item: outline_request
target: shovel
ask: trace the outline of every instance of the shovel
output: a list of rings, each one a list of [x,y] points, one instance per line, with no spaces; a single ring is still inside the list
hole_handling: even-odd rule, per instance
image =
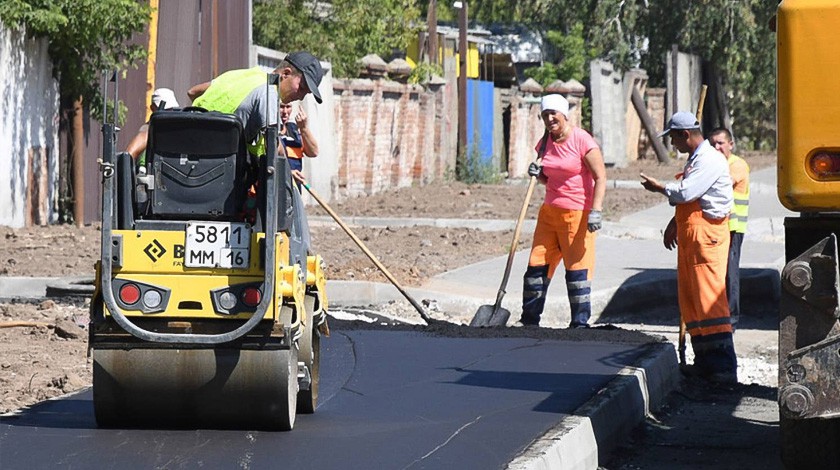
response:
[[[318,195],[305,181],[298,179],[301,184],[347,234],[396,288],[409,302],[415,308],[427,325],[439,322],[439,321],[432,319],[419,303],[404,289],[387,269],[378,259],[328,205]]]
[[[535,187],[538,179],[536,176],[531,176],[528,189],[515,228],[513,238],[507,260],[506,266],[501,284],[494,305],[481,305],[470,323],[470,327],[480,327],[505,326],[511,314],[509,310],[501,307],[502,300],[506,292],[506,288],[510,274],[521,231],[521,226],[524,219]],[[541,163],[549,136],[547,129],[536,161],[537,165]]]

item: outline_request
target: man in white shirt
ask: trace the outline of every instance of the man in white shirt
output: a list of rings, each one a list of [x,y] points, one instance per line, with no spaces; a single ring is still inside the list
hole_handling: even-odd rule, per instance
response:
[[[693,114],[679,111],[672,116],[666,129],[660,136],[669,135],[675,148],[690,155],[679,181],[663,184],[644,175],[642,184],[647,190],[664,194],[677,211],[665,231],[664,244],[669,249],[678,246],[678,295],[681,317],[691,338],[695,359],[694,365],[686,369],[686,373],[698,375],[713,382],[726,383],[737,383],[737,364],[732,337],[732,329],[726,291],[726,275],[730,237],[729,233],[728,218],[733,202],[732,183],[726,158],[704,139],[698,122]]]

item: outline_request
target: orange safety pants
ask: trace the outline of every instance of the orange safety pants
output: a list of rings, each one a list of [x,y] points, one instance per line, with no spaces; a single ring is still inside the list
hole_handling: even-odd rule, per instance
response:
[[[678,297],[681,316],[686,325],[686,330],[693,336],[732,332],[726,290],[726,275],[730,239],[727,219],[711,220],[704,217],[698,201],[692,203],[676,205],[676,216],[678,251]]]
[[[586,326],[591,314],[590,293],[594,270],[596,233],[588,231],[587,223],[589,211],[563,209],[543,204],[539,213],[529,260],[529,266],[525,274],[523,290],[523,313],[521,321],[524,324],[538,324],[542,313],[549,283],[562,259],[566,269],[566,285],[571,308],[571,326]]]
[[[529,261],[529,266],[536,266],[549,265],[548,278],[553,277],[554,272],[562,260],[567,271],[587,270],[586,280],[591,280],[594,272],[595,250],[596,233],[588,231],[587,223],[589,211],[563,209],[544,204],[540,209],[534,235]]]

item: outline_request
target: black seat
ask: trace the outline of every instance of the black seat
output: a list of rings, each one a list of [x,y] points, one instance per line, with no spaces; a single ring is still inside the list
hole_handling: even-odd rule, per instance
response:
[[[176,111],[158,111],[150,117],[147,146],[147,166],[149,174],[154,176],[154,187],[150,195],[150,202],[144,218],[175,220],[240,220],[252,173],[242,125],[236,116],[214,112]]]

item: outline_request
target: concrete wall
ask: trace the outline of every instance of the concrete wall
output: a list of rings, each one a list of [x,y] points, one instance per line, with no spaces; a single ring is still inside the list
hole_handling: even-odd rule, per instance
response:
[[[592,101],[592,135],[601,147],[605,163],[609,166],[627,166],[627,131],[625,122],[629,100],[623,81],[623,77],[615,71],[613,65],[600,59],[590,62],[590,86]]]
[[[51,74],[53,66],[48,54],[46,40],[27,39],[23,31],[11,31],[0,24],[0,130],[0,225],[15,227],[53,223],[58,220],[58,121],[59,95],[58,84]]]
[[[702,85],[702,62],[699,56],[679,52],[676,55],[672,53],[666,55],[666,78],[671,95],[667,97],[666,106],[666,118],[678,111],[696,112]]]

